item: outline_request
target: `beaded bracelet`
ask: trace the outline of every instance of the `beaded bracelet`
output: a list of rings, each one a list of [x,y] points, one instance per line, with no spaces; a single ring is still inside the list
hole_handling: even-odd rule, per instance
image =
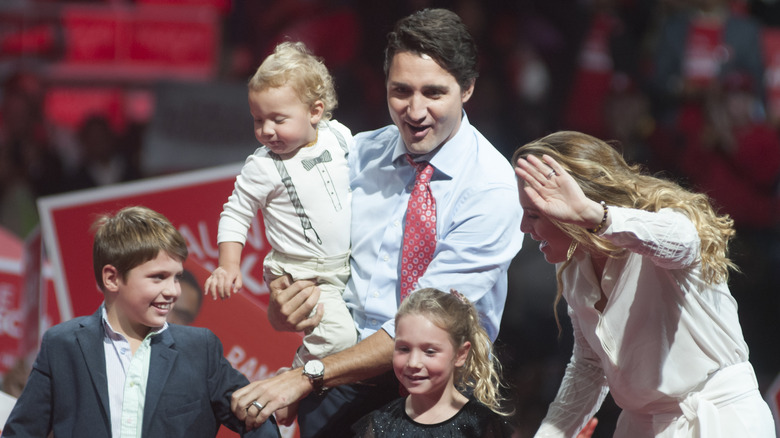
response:
[[[606,222],[608,214],[608,208],[605,202],[606,201],[601,201],[600,203],[603,208],[604,212],[603,217],[601,221],[598,225],[598,226],[594,228],[588,230],[592,233],[596,233],[600,231],[602,229]]]

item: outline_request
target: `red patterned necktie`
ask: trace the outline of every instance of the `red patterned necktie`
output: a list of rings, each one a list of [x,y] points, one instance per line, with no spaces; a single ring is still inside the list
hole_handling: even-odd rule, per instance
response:
[[[407,208],[404,232],[401,265],[400,292],[402,300],[417,288],[417,280],[424,273],[433,257],[436,244],[436,205],[430,187],[430,182],[433,171],[433,167],[427,162],[414,162],[410,155],[406,155],[406,159],[416,170],[415,186],[411,193]]]

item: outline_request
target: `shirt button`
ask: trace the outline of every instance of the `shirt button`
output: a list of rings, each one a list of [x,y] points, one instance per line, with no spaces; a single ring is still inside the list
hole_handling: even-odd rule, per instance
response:
[[[389,257],[386,253],[383,257],[383,259],[385,262],[389,260]]]
[[[394,228],[395,227],[399,227],[400,226],[400,222],[397,220],[396,219],[393,223]]]
[[[379,292],[375,291],[374,291],[372,295],[375,298],[379,297]]]
[[[374,326],[377,325],[377,320],[373,319],[370,322],[370,324]]]

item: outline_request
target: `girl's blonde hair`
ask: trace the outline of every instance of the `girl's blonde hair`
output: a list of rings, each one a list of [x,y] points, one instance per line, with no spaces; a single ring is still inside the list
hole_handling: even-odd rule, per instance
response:
[[[692,192],[671,181],[650,175],[639,165],[627,163],[620,152],[611,144],[586,134],[572,131],[559,131],[520,147],[514,154],[512,161],[516,166],[518,158],[534,155],[540,158],[544,155],[550,156],[564,168],[575,180],[589,199],[611,205],[656,212],[663,208],[673,208],[685,214],[695,225],[701,241],[701,269],[704,281],[709,284],[728,281],[729,269],[738,270],[728,256],[728,243],[735,236],[734,223],[729,216],[716,213],[708,197],[704,194]],[[579,245],[593,251],[603,253],[610,257],[618,257],[624,254],[624,250],[612,244],[607,240],[581,227],[550,220]],[[562,295],[561,274],[568,264],[566,260],[557,271],[558,290],[555,302],[556,309]]]
[[[321,58],[312,55],[304,43],[284,41],[276,46],[274,52],[264,60],[250,80],[248,86],[250,91],[258,92],[270,88],[276,88],[288,85],[293,88],[302,102],[309,106],[313,106],[316,101],[322,101],[324,106],[323,120],[331,120],[333,111],[337,105],[337,98],[333,79]]]
[[[475,398],[495,412],[502,415],[510,415],[500,407],[502,399],[498,389],[503,386],[500,377],[501,366],[492,351],[492,343],[487,333],[480,323],[479,315],[474,305],[458,292],[446,293],[434,288],[425,288],[414,292],[404,299],[395,317],[396,325],[401,317],[408,315],[421,315],[449,333],[452,343],[457,351],[466,341],[472,345],[463,366],[456,369],[454,379],[455,386],[462,393],[472,392]]]

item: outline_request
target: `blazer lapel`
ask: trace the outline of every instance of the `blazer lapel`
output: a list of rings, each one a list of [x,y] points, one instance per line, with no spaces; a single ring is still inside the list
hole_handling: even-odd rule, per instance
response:
[[[101,312],[100,308],[97,312],[83,322],[80,328],[76,333],[76,339],[83,355],[88,372],[91,377],[92,383],[99,397],[101,406],[103,410],[103,417],[106,421],[106,427],[111,431],[109,400],[103,337]]]
[[[167,329],[155,337],[152,341],[150,366],[146,390],[146,395],[143,418],[143,430],[142,435],[147,436],[151,422],[156,412],[157,406],[169,375],[173,367],[178,353],[174,348],[174,340],[169,326]]]

